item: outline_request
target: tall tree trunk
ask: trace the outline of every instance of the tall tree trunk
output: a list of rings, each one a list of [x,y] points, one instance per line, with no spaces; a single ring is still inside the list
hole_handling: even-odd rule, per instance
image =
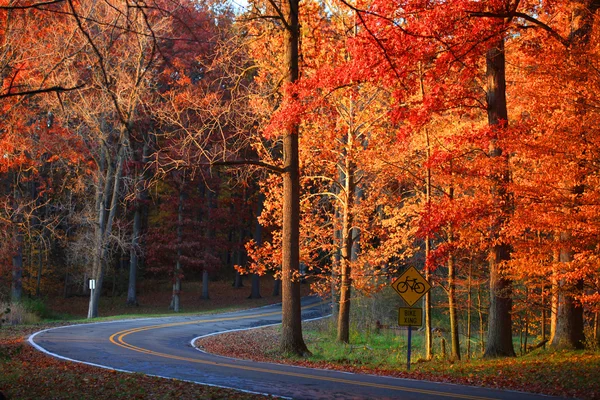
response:
[[[150,146],[148,142],[149,139],[145,138],[142,150],[142,171],[137,171],[136,182],[135,186],[136,194],[132,240],[130,251],[130,260],[127,299],[126,304],[131,305],[138,305],[136,288],[137,284],[137,273],[139,266],[139,256],[141,252],[140,247],[140,238],[142,234],[142,217],[146,215],[145,211],[146,207],[145,202],[147,198],[146,185],[146,166],[149,161]]]
[[[467,288],[467,343],[466,356],[468,361],[471,357],[471,342],[472,330],[471,326],[472,320],[472,260],[469,265]]]
[[[558,288],[555,331],[550,346],[556,349],[581,349],[584,345],[584,329],[583,306],[574,299],[574,292],[579,292],[583,290],[584,283],[582,279],[573,284],[569,284],[563,279],[557,282]],[[571,32],[569,36],[569,43],[574,54],[584,55],[588,51],[594,22],[597,12],[600,8],[600,0],[576,0],[571,2]],[[562,263],[570,263],[574,258],[572,248],[569,242],[573,233],[567,231],[560,233],[559,268]],[[568,182],[565,187],[572,185],[571,192],[576,195],[573,206],[577,206],[578,197],[583,194],[584,188],[581,182]],[[584,118],[587,111],[583,105],[578,112],[580,118]],[[585,104],[584,98],[580,97],[576,99],[577,103]],[[586,78],[577,82],[583,86],[587,84]],[[579,62],[588,58],[578,58]]]
[[[254,221],[255,226],[254,228],[253,239],[257,246],[262,246],[262,226],[259,222],[258,218],[262,214],[264,203],[264,195],[259,192],[257,204],[256,217]],[[260,289],[260,276],[257,274],[252,274],[251,283],[251,292],[249,296],[250,299],[257,299],[261,298]]]
[[[40,298],[41,294],[41,284],[43,269],[43,239],[41,234],[39,238],[40,242],[38,250],[38,265],[36,283],[36,298]]]
[[[600,312],[596,311],[594,315],[594,335],[595,341],[597,348],[600,348]]]
[[[22,289],[23,267],[23,238],[22,233],[18,232],[18,228],[15,228],[16,234],[16,241],[17,247],[14,254],[12,258],[12,273],[11,296],[11,303],[17,303],[21,302],[22,298]]]
[[[573,291],[583,291],[583,281],[579,280],[573,287],[563,280],[559,286],[559,299],[557,313],[557,321],[554,335],[550,346],[555,349],[583,349],[584,345],[584,326],[583,309],[582,305],[575,300]],[[560,241],[561,247],[559,251],[559,263],[570,263],[573,259],[573,253],[568,242],[571,237],[570,233],[565,232],[560,233]]]
[[[181,260],[182,254],[183,232],[183,213],[184,195],[183,188],[181,188],[179,193],[178,202],[178,213],[177,236],[177,258],[175,268],[173,275],[173,288],[171,306],[170,308],[175,312],[179,312],[180,310],[181,277]]]
[[[478,285],[477,290],[478,311],[479,323],[479,332],[480,344],[481,354],[483,355],[485,351],[485,336],[483,312],[482,304],[481,291],[481,285]]]
[[[559,287],[557,275],[558,275],[557,267],[559,262],[559,254],[557,250],[554,255],[554,263],[552,268],[551,297],[551,303],[550,334],[549,341],[553,342],[556,331],[557,319],[558,314],[559,294]]]
[[[130,253],[129,278],[128,280],[127,305],[138,305],[136,288],[137,284],[138,257],[139,251],[139,240],[141,233],[141,208],[139,204],[137,204],[134,213],[134,220],[132,238]]]
[[[98,182],[96,188],[95,209],[97,213],[97,222],[94,228],[94,245],[92,265],[92,272],[88,278],[96,281],[96,289],[90,293],[90,299],[88,309],[88,318],[94,318],[98,316],[98,304],[100,292],[97,280],[103,278],[102,273],[103,240],[106,223],[107,205],[107,198],[110,190],[111,178],[114,172],[112,164],[108,158],[107,150],[104,150],[101,155],[102,159],[100,165],[101,172],[104,168],[104,174]],[[84,282],[84,290],[88,290],[87,282]]]
[[[456,285],[455,281],[456,277],[456,267],[454,253],[452,247],[454,243],[454,231],[451,222],[448,227],[448,243],[450,247],[450,252],[447,265],[448,267],[448,295],[449,307],[450,329],[451,351],[450,359],[453,361],[461,359],[460,349],[458,321],[456,299]],[[454,201],[454,183],[451,183],[448,193],[449,200]],[[452,177],[454,174],[451,160],[450,165],[450,170]]]
[[[502,263],[510,259],[510,249],[509,244],[498,242],[500,229],[510,212],[510,198],[506,187],[509,178],[508,163],[507,155],[503,154],[502,150],[494,140],[490,147],[490,155],[498,160],[502,167],[501,171],[494,179],[493,195],[496,203],[500,209],[501,215],[492,227],[492,240],[494,244],[489,258],[490,282],[490,305],[488,321],[488,337],[484,357],[488,358],[501,357],[516,357],[512,341],[512,298],[511,281],[503,277],[501,273]],[[508,121],[506,97],[505,62],[504,38],[502,38],[487,52],[486,57],[488,124],[494,129],[501,131],[503,127]]]
[[[204,269],[203,271],[202,278],[202,291],[201,298],[206,300],[210,300],[209,291],[209,274],[208,270]]]
[[[300,284],[295,277],[299,271],[299,241],[300,207],[299,156],[298,142],[299,128],[297,123],[293,123],[284,134],[283,141],[283,205],[282,246],[282,330],[280,347],[282,352],[302,355],[307,354],[308,350],[302,336]],[[296,82],[299,76],[299,0],[284,0],[281,4],[286,26],[284,36],[285,55],[284,60],[284,66],[287,76],[287,82],[292,83]]]
[[[343,208],[342,236],[341,257],[341,279],[339,308],[337,332],[337,340],[345,343],[349,343],[349,325],[351,301],[351,286],[352,288],[351,275],[352,247],[353,246],[352,227],[353,221],[351,208],[354,201],[354,172],[347,155],[345,182],[345,192]]]
[[[96,201],[100,208],[98,212],[98,224],[96,228],[96,233],[94,257],[94,270],[92,278],[96,280],[96,288],[90,297],[90,301],[88,309],[88,318],[94,318],[98,317],[98,304],[101,293],[104,276],[107,266],[108,250],[109,252],[108,240],[111,233],[114,220],[116,216],[123,165],[125,157],[125,150],[126,146],[122,145],[117,153],[117,158],[114,167],[110,167],[114,164],[107,160],[108,166],[104,181],[105,185],[103,191],[98,184],[97,190],[102,190],[97,195]]]
[[[459,336],[458,321],[456,302],[456,293],[455,274],[456,276],[454,255],[450,254],[448,261],[448,295],[449,307],[450,327],[451,349],[451,353],[450,357],[452,361],[461,360]],[[452,244],[453,238],[452,232],[450,232],[449,239],[449,243]]]
[[[431,360],[434,354],[433,349],[432,327],[431,310],[431,291],[427,291],[424,298],[425,326],[425,352],[427,360]],[[431,283],[431,273],[429,263],[431,248],[431,239],[428,232],[425,238],[425,278],[427,282]],[[429,215],[431,206],[431,193],[432,177],[431,168],[427,162],[426,173],[426,201],[427,215]],[[430,138],[428,129],[425,129],[426,147],[426,151],[427,159],[431,158]],[[421,88],[422,94],[424,97],[424,88],[422,76],[421,77]]]
[[[17,187],[18,185],[18,180],[16,174],[10,174],[9,179],[13,185],[14,201],[13,205],[14,215],[12,222],[13,224],[13,235],[16,247],[12,258],[11,295],[11,303],[19,303],[22,299],[23,258],[23,234],[20,227],[22,220],[22,216],[16,212],[18,209],[18,202],[21,196]]]

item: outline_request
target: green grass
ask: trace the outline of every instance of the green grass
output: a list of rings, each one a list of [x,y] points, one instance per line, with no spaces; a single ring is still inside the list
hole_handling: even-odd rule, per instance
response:
[[[442,359],[438,351],[430,361],[424,360],[424,332],[412,331],[412,345],[411,370],[407,372],[407,330],[360,331],[352,330],[350,344],[339,343],[335,339],[335,330],[331,321],[319,321],[305,325],[305,337],[307,344],[313,355],[308,358],[310,362],[323,363],[344,368],[350,365],[352,370],[424,379],[447,381],[466,384],[520,390],[587,399],[600,398],[600,356],[599,352],[581,351],[555,351],[540,349],[519,357],[487,360],[476,356],[466,361],[463,348],[463,360],[453,361]]]

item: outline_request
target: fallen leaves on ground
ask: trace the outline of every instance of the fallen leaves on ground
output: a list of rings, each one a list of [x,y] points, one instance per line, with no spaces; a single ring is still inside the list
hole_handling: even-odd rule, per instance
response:
[[[349,372],[392,376],[396,377],[506,389],[583,399],[600,399],[600,355],[581,353],[547,353],[507,359],[462,361],[451,364],[445,361],[432,361],[413,364],[412,371],[406,372],[404,364],[397,367],[380,367],[372,365],[318,361],[283,356],[278,351],[280,336],[277,326],[245,331],[232,332],[200,339],[196,344],[208,352],[225,356],[265,362],[274,362],[315,368],[339,370]]]
[[[24,336],[46,327],[29,327],[24,329],[17,327],[5,327],[0,330],[0,391],[9,399],[159,399],[233,399],[246,400],[263,399],[268,397],[170,379],[151,377],[140,374],[131,374],[60,360],[46,355],[36,350],[24,340]]]

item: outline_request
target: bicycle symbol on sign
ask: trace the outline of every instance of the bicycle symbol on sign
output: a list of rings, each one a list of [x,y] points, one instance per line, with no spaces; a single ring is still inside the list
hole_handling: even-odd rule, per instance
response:
[[[398,282],[397,286],[396,286],[399,293],[406,293],[409,288],[416,293],[419,294],[423,293],[426,289],[424,284],[420,282],[417,281],[417,278],[411,279],[407,276],[405,280],[403,281]]]

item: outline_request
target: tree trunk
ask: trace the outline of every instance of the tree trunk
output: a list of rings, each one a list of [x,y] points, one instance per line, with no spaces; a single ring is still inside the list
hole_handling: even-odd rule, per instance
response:
[[[559,287],[559,297],[555,333],[550,344],[553,349],[584,349],[584,326],[583,309],[582,305],[575,300],[573,291],[583,291],[583,281],[579,280],[573,287],[568,287],[564,279]],[[559,253],[559,263],[570,263],[573,259],[573,254],[568,243],[571,236],[568,232],[561,232],[560,237],[561,247]]]
[[[17,303],[21,302],[22,298],[22,289],[23,267],[23,236],[19,231],[16,235],[16,239],[17,247],[15,252],[12,258],[12,273],[11,296],[11,303]],[[15,228],[16,231],[18,228]]]
[[[206,300],[210,300],[209,291],[209,272],[205,269],[203,270],[202,279],[202,293],[201,298]]]
[[[138,260],[139,244],[139,238],[141,234],[141,207],[137,203],[134,214],[134,220],[132,238],[130,253],[129,278],[128,281],[128,291],[126,304],[138,306],[136,289],[137,279]]]
[[[558,283],[558,291],[555,329],[550,346],[556,349],[582,349],[584,345],[584,325],[583,306],[574,299],[575,292],[583,291],[584,284],[583,280],[578,280],[573,286],[563,280]],[[596,13],[600,8],[600,0],[576,0],[571,2],[571,32],[569,36],[569,41],[572,51],[584,54],[589,50],[589,45]],[[569,242],[571,238],[571,232],[560,232],[559,265],[563,263],[570,263],[574,258],[572,248]],[[580,182],[570,182],[564,186],[572,185],[571,192],[576,195],[574,202],[583,194],[584,187]],[[580,118],[584,118],[587,111],[583,106],[578,112]],[[585,79],[578,83],[584,87],[589,82]],[[579,97],[576,102],[585,104],[584,98]]]
[[[272,295],[273,297],[277,297],[280,296],[281,282],[281,280],[276,278],[274,278],[274,283]]]
[[[477,290],[478,309],[479,325],[479,333],[481,353],[483,355],[485,351],[485,342],[484,337],[485,339],[484,331],[485,333],[484,327],[484,323],[482,303],[481,292],[481,285],[478,285]]]
[[[97,194],[96,205],[99,207],[98,212],[98,223],[95,234],[94,267],[92,278],[96,280],[96,288],[91,295],[88,310],[88,318],[94,318],[98,317],[98,304],[102,289],[103,280],[107,265],[108,251],[108,239],[112,230],[112,226],[116,215],[122,171],[122,167],[125,159],[125,147],[123,144],[118,151],[116,162],[112,163],[108,160],[106,161],[108,165],[104,179],[104,189],[100,189],[100,183],[97,188]]]
[[[23,258],[23,234],[20,228],[22,217],[23,216],[17,213],[18,208],[18,200],[21,196],[17,187],[18,181],[15,174],[11,174],[10,180],[13,185],[14,200],[13,208],[15,216],[12,221],[14,228],[14,232],[13,233],[16,246],[12,259],[11,290],[11,303],[19,303],[22,299]]]
[[[460,348],[458,323],[458,319],[456,307],[456,295],[455,274],[456,276],[454,255],[450,254],[448,261],[448,296],[449,306],[450,328],[451,350],[450,360],[455,361],[461,359]],[[453,243],[453,233],[450,231],[449,238],[449,244]]]
[[[510,249],[507,243],[498,242],[500,229],[510,212],[510,197],[507,192],[506,186],[509,178],[508,159],[494,140],[490,146],[490,155],[498,160],[502,164],[502,169],[494,179],[493,195],[496,203],[500,209],[501,215],[491,228],[492,242],[495,242],[491,251],[489,266],[490,272],[490,303],[488,323],[488,337],[484,357],[488,358],[501,357],[516,357],[512,341],[512,319],[511,315],[512,305],[511,281],[503,277],[501,273],[502,263],[510,259]],[[486,54],[487,96],[488,112],[488,123],[492,128],[501,130],[508,121],[506,99],[505,60],[504,39],[499,39],[496,44]]]
[[[559,255],[557,251],[554,256],[555,258],[552,272],[551,295],[551,303],[550,334],[549,341],[553,342],[556,331],[557,320],[559,299],[559,288],[557,276],[558,272],[556,268],[557,268],[559,260]]]
[[[40,298],[41,296],[41,284],[43,268],[43,249],[42,247],[43,243],[43,239],[40,235],[39,241],[40,239],[40,243],[38,251],[38,265],[36,283],[36,298]]]
[[[345,201],[342,206],[341,253],[340,263],[341,271],[340,294],[337,333],[337,341],[345,343],[349,343],[349,334],[351,299],[352,280],[351,271],[351,265],[353,258],[353,221],[352,208],[354,204],[355,184],[355,167],[352,160],[353,134],[353,128],[349,127],[345,151],[344,180],[344,195],[340,197]]]
[[[594,336],[596,345],[599,350],[600,348],[600,312],[596,311],[594,315]]]
[[[467,289],[467,343],[466,356],[468,361],[471,357],[471,342],[472,330],[471,326],[472,320],[472,267],[472,260],[469,265]]]
[[[424,298],[425,326],[425,357],[427,360],[431,360],[434,354],[433,349],[432,326],[431,313],[431,291],[427,291]],[[431,239],[428,232],[425,238],[425,280],[431,284],[431,275],[430,266],[428,262],[430,257],[431,247]],[[431,206],[431,178],[432,180],[431,168],[427,162],[426,173],[426,201],[427,215],[429,215]],[[425,128],[426,151],[428,161],[431,155],[429,132]],[[421,75],[421,88],[422,94],[424,97],[424,90],[423,79]]]
[[[239,271],[236,271],[235,274],[234,281],[232,286],[237,289],[244,287],[243,282],[243,278],[242,274],[239,273]],[[239,259],[239,256],[235,256],[238,257]]]
[[[181,273],[182,266],[181,265],[182,249],[183,237],[183,213],[184,195],[183,188],[181,188],[179,193],[178,202],[178,213],[177,236],[177,258],[173,275],[173,288],[171,306],[170,308],[175,312],[180,312]]]
[[[256,213],[256,217],[254,221],[255,226],[254,228],[253,239],[257,246],[262,246],[262,225],[259,223],[258,218],[262,213],[264,202],[264,195],[259,192]],[[257,274],[251,274],[251,292],[249,296],[250,299],[257,299],[261,298],[260,289],[260,276]]]
[[[352,171],[347,170],[345,187],[346,191],[345,202],[343,206],[342,240],[341,255],[341,281],[337,333],[337,340],[345,343],[349,343],[349,325],[351,301],[351,289],[352,285],[351,278],[351,264],[352,246],[353,242],[352,237],[352,217],[350,207],[353,202],[354,184],[354,177]]]
[[[452,248],[454,241],[454,231],[451,222],[448,227],[448,244],[451,248],[447,263],[448,269],[448,295],[449,307],[450,329],[451,350],[450,359],[453,361],[460,360],[461,356],[460,351],[459,332],[457,311],[456,298],[456,285],[455,281],[456,277],[455,260]],[[448,193],[449,201],[454,201],[454,185],[452,181]],[[452,177],[454,174],[452,167],[452,161],[450,161],[450,170]]]
[[[140,247],[140,238],[142,234],[142,215],[146,214],[144,211],[147,206],[143,203],[147,199],[146,184],[145,167],[149,161],[150,146],[146,139],[143,145],[142,154],[142,172],[137,171],[136,194],[134,220],[130,253],[129,277],[128,282],[128,291],[126,304],[131,305],[138,305],[136,288],[137,284],[137,273],[139,266],[139,256],[141,252]]]
[[[283,209],[282,238],[282,327],[280,348],[282,352],[302,355],[307,354],[308,350],[302,336],[300,284],[295,277],[299,272],[299,239],[300,207],[299,156],[298,142],[299,128],[297,123],[293,123],[284,134],[283,141]],[[283,0],[282,5],[282,11],[286,24],[284,39],[285,52],[284,65],[287,75],[287,82],[293,83],[298,79],[299,73],[299,0]]]

